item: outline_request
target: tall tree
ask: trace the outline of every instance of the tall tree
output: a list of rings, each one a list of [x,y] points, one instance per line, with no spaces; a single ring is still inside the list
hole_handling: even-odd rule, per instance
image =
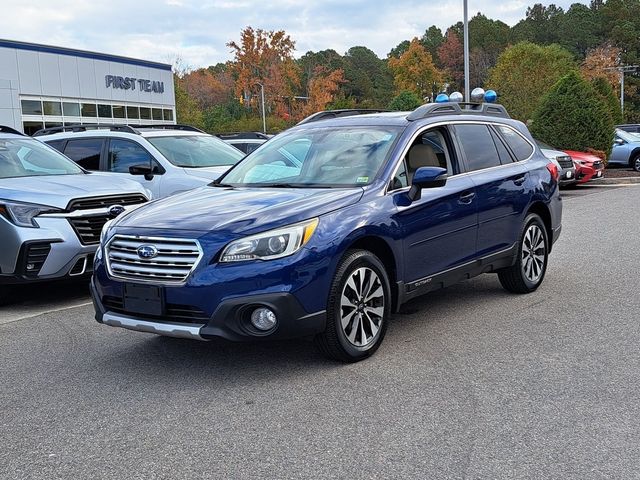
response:
[[[444,42],[445,38],[441,30],[437,27],[433,25],[427,29],[423,35],[420,40],[421,43],[427,50],[431,55],[437,66],[438,64],[438,49],[443,42]],[[407,48],[409,43],[407,42]]]
[[[387,105],[391,98],[393,91],[393,77],[387,66],[387,62],[381,59],[369,48],[361,46],[356,46],[349,49],[344,56],[345,66],[344,70],[346,82],[342,90],[344,98],[352,97],[361,107],[377,107],[381,108]]]
[[[313,74],[308,83],[307,92],[308,90],[308,99],[302,111],[301,118],[319,111],[325,110],[327,106],[334,101],[340,89],[340,85],[344,83],[344,73],[342,69],[330,71],[327,67],[317,66]]]
[[[609,44],[604,44],[589,51],[584,61],[581,66],[581,73],[584,78],[591,80],[601,77],[605,78],[613,88],[619,92],[619,86],[620,74],[616,69],[620,64],[620,60],[621,50]]]
[[[505,50],[499,58],[496,66],[491,72],[488,82],[488,87],[497,91],[500,97],[500,102],[506,106],[512,116],[523,121],[529,120],[538,106],[541,99],[560,78],[570,72],[577,71],[577,67],[570,52],[556,45],[552,45],[544,47],[527,42],[521,42]]]
[[[422,98],[426,96],[432,96],[440,90],[441,79],[441,75],[433,63],[432,56],[428,51],[421,43],[418,38],[414,38],[410,43],[408,50],[398,58],[393,57],[389,59],[389,67],[394,74],[394,82],[398,92],[405,91],[410,91]]]
[[[236,94],[242,96],[248,104],[253,95],[260,91],[258,84],[264,85],[266,104],[275,108],[277,113],[283,114],[287,113],[289,100],[299,88],[299,69],[293,58],[295,43],[284,31],[267,31],[246,27],[241,33],[241,39],[239,44],[233,41],[227,44],[234,54],[234,61],[230,63],[230,69],[234,76]]]
[[[447,79],[452,85],[450,85],[450,90],[456,89],[461,90],[464,85],[464,65],[463,44],[458,33],[452,28],[447,30],[444,42],[438,47],[438,56],[441,64],[445,71]]]

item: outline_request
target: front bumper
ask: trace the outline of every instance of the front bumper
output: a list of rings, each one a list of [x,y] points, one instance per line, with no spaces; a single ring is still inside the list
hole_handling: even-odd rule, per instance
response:
[[[18,227],[8,222],[5,218],[0,216],[0,238],[2,246],[0,250],[0,284],[18,284],[77,277],[90,274],[97,245],[83,245],[67,220],[63,218],[38,218],[39,228],[30,228]]]

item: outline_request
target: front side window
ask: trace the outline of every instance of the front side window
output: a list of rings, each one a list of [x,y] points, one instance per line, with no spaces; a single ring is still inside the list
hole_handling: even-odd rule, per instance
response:
[[[371,183],[386,160],[401,131],[399,128],[382,126],[365,127],[317,128],[302,129],[274,137],[232,169],[221,180],[223,184],[261,186],[292,186],[296,187],[315,186],[342,186],[347,187],[363,185]]]
[[[80,168],[57,151],[36,140],[24,139],[0,139],[0,178],[11,178],[33,176],[78,174],[83,172]]]
[[[463,125],[456,125],[455,130],[467,161],[467,165],[470,171],[474,171],[501,165],[500,159],[493,140],[488,126],[479,124],[467,124]]]
[[[180,167],[197,168],[219,166],[228,166],[236,164],[244,156],[242,152],[215,137],[208,135],[185,135],[183,136],[169,136],[147,137],[147,140],[170,162],[174,165]]]
[[[412,144],[409,149],[405,158],[406,170],[406,180],[410,185],[417,169],[423,167],[437,167],[446,169],[449,176],[456,173],[453,167],[453,160],[447,140],[448,136],[446,129],[442,128],[433,128],[420,134]],[[396,179],[392,180],[395,184]]]
[[[84,168],[88,170],[100,170],[100,157],[103,144],[103,139],[77,139],[68,141],[64,152],[67,156]]]
[[[150,165],[151,157],[149,153],[142,147],[136,143],[131,141],[119,139],[110,139],[107,170],[113,172],[128,173],[131,166],[142,165]]]

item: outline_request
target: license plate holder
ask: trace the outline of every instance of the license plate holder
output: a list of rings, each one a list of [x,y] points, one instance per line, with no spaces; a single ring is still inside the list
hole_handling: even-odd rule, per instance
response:
[[[152,285],[145,285],[126,283],[123,289],[123,306],[125,311],[128,312],[147,315],[160,316],[164,315],[164,288]]]

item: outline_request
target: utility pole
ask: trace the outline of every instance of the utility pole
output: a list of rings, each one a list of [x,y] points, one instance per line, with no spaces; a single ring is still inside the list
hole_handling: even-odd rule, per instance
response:
[[[257,82],[256,81],[256,85],[259,85],[261,89],[261,103],[262,111],[263,129],[263,133],[267,134],[266,133],[266,121],[265,104],[264,87],[263,83]]]
[[[625,73],[629,73],[636,72],[640,66],[638,65],[621,65],[623,66],[611,67],[606,68],[603,70],[617,70],[620,74],[620,102],[622,113],[624,113],[624,77]]]
[[[464,81],[465,101],[468,102],[470,101],[470,91],[469,58],[469,40],[468,17],[468,0],[463,0],[464,14],[464,76],[465,80]]]

